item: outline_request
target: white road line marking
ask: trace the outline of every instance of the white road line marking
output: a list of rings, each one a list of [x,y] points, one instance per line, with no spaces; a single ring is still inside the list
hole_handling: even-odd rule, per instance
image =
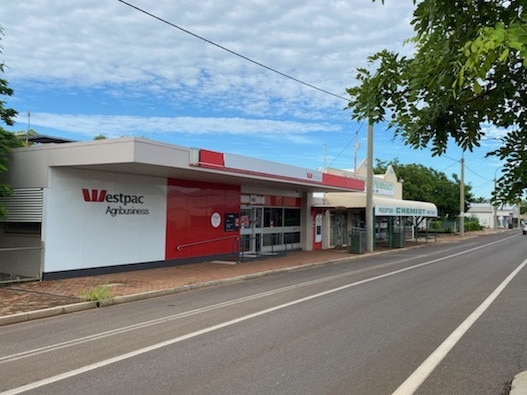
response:
[[[336,288],[302,298],[280,305],[266,309],[197,331],[127,353],[88,365],[57,375],[31,383],[9,390],[0,393],[0,395],[13,395],[32,390],[106,366],[128,359],[202,335],[208,333],[279,310],[353,287],[396,275],[411,270],[430,265],[434,263],[458,256],[483,248],[487,247],[498,242],[496,241],[485,245],[476,247],[447,256],[435,259],[412,266],[352,283]],[[522,263],[522,266],[513,273],[517,272],[527,263],[527,260]]]
[[[102,332],[38,348],[0,357],[0,364],[6,363],[33,356],[101,339],[106,337],[119,335],[131,331],[148,327],[198,314],[216,309],[265,297],[309,285],[313,285],[334,279],[356,274],[374,268],[367,268],[348,273],[330,276],[271,290],[256,294],[246,296],[241,298],[212,305],[172,315]],[[376,266],[376,268],[383,268],[407,261],[415,257],[410,257]],[[476,249],[485,247],[510,239],[508,238],[488,243],[487,245],[465,251],[462,253],[470,252]],[[450,257],[458,256],[460,253],[441,258],[440,260],[448,259]],[[434,263],[439,260],[434,260],[427,263]]]
[[[519,272],[526,266],[527,260],[525,260],[487,297],[483,303],[474,310],[443,342],[399,387],[392,395],[408,395],[414,393],[458,342],[462,337],[496,299]]]

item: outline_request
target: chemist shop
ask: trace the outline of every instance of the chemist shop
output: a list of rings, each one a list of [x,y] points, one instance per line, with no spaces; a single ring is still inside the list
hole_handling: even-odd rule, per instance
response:
[[[324,240],[322,212],[312,207],[313,193],[355,192],[364,190],[364,181],[357,179],[231,154],[177,146],[137,138],[123,138],[83,142],[53,142],[14,149],[9,155],[9,170],[2,175],[2,181],[13,187],[14,193],[0,202],[9,212],[0,224],[0,272],[19,278],[50,279],[207,261],[217,259],[237,259],[241,255],[270,254],[293,249],[311,250],[322,248]]]
[[[400,248],[404,246],[407,240],[416,240],[419,229],[428,229],[428,221],[437,217],[438,213],[437,208],[433,203],[420,201],[406,200],[402,199],[403,180],[398,179],[391,165],[384,174],[374,174],[373,179],[372,191],[373,209],[373,231],[374,247]],[[323,237],[323,248],[349,247],[350,252],[364,252],[365,243],[367,193],[363,191],[357,193],[348,193],[334,192],[314,194],[313,206],[323,214],[323,223],[322,228],[326,233]],[[360,180],[366,180],[366,171],[364,161],[358,168],[356,173],[338,169],[327,169],[327,173],[343,177],[355,177]]]

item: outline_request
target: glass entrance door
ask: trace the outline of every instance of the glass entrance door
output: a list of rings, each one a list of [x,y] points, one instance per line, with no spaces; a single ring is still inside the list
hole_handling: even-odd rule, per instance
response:
[[[240,252],[249,253],[258,253],[261,249],[262,231],[263,207],[252,207],[248,206],[241,208],[240,223],[240,234],[241,238],[240,247]]]
[[[346,216],[346,212],[338,211],[332,212],[330,214],[330,245],[337,247],[341,247],[347,244],[347,236],[346,232],[347,226]]]

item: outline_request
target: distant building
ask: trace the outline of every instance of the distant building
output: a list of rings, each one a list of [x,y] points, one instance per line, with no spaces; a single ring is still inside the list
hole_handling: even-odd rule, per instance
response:
[[[474,217],[478,219],[481,226],[491,229],[508,228],[517,228],[520,224],[520,209],[518,205],[502,205],[495,207],[489,202],[484,202],[482,203],[472,203],[469,209],[465,214],[465,217]]]

